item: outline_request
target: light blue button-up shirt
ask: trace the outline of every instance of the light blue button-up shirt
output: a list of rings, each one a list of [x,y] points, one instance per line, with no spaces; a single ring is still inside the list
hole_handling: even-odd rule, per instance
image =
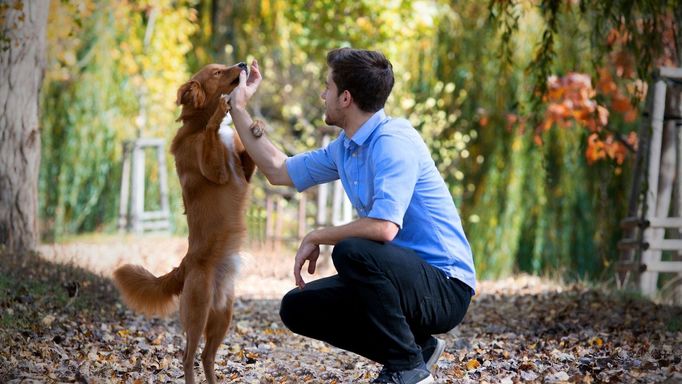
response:
[[[302,191],[312,186],[340,179],[348,196],[359,216],[387,220],[397,224],[400,228],[392,244],[412,249],[427,262],[443,271],[450,277],[457,278],[475,290],[476,283],[472,252],[462,227],[456,207],[445,183],[438,171],[424,141],[407,120],[387,117],[382,109],[377,112],[358,129],[351,139],[343,132],[326,147],[287,158],[286,164],[289,175],[298,191]]]

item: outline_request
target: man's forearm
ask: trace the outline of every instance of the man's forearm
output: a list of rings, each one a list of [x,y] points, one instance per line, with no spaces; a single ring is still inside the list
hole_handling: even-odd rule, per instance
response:
[[[292,186],[293,184],[288,174],[285,163],[287,156],[280,150],[264,135],[260,137],[256,137],[250,132],[249,128],[254,121],[245,109],[233,108],[230,112],[233,122],[242,142],[250,156],[271,184],[276,185],[287,185]]]
[[[347,224],[339,226],[322,228],[314,231],[309,234],[311,241],[317,244],[335,245],[340,241],[350,237],[356,237],[385,242],[393,240],[398,231],[398,226],[390,221],[364,217],[353,221]]]

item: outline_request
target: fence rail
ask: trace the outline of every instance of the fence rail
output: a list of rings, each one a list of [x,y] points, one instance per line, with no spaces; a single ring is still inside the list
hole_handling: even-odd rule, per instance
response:
[[[247,214],[248,231],[249,235],[248,239],[249,245],[252,249],[260,249],[269,252],[278,253],[295,250],[302,238],[313,228],[346,223],[353,219],[352,207],[339,181],[321,185],[299,193],[292,188],[276,188],[268,187],[264,188],[264,197],[254,197]]]

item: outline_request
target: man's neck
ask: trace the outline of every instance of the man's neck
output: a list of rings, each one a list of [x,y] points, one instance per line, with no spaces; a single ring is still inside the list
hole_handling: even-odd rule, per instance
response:
[[[346,123],[344,127],[340,127],[344,130],[345,134],[348,138],[352,138],[353,136],[365,122],[371,118],[375,114],[368,112],[360,111],[355,113],[351,113],[347,116]]]

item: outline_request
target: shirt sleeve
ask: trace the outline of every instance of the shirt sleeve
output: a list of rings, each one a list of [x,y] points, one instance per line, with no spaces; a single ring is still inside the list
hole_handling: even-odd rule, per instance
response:
[[[339,143],[339,139],[333,141],[326,147],[303,153],[290,157],[286,160],[286,165],[288,173],[297,191],[301,192],[312,186],[333,181],[339,179],[339,175],[336,162],[333,155],[337,149]]]
[[[390,221],[402,228],[403,219],[413,195],[418,178],[419,160],[416,150],[411,149],[414,145],[409,139],[396,136],[381,136],[376,142],[372,159],[374,170],[374,191],[372,208],[367,216],[373,218]]]

